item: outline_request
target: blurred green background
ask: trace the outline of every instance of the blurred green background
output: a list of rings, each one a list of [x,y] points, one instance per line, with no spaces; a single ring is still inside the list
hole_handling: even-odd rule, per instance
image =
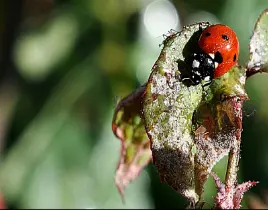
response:
[[[113,180],[120,150],[120,141],[114,137],[111,128],[112,115],[117,101],[147,81],[151,69],[161,50],[159,46],[163,40],[163,34],[167,34],[170,29],[180,30],[182,26],[201,21],[209,21],[213,23],[223,23],[232,27],[237,34],[241,45],[240,63],[245,64],[248,57],[248,44],[255,23],[259,15],[268,5],[267,0],[144,0],[2,0],[0,4],[0,41],[0,151],[0,189],[9,208],[161,208],[165,207],[174,208],[185,207],[187,203],[184,198],[176,194],[166,183],[160,183],[157,173],[151,164],[143,171],[136,181],[130,184],[126,190],[126,204],[122,204],[121,199]],[[261,182],[250,191],[264,198],[268,196],[268,75],[262,74],[249,78],[246,87],[251,100],[246,102],[244,110],[244,129],[242,137],[242,149],[239,176],[240,181],[257,180]],[[216,187],[210,178],[206,186],[205,200],[211,205]],[[222,160],[215,169],[222,179],[224,178],[226,159]]]

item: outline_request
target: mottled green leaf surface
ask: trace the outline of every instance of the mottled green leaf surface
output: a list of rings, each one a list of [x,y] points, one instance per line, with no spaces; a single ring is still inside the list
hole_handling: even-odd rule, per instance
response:
[[[128,183],[137,177],[142,169],[148,164],[152,156],[150,148],[150,142],[146,133],[145,130],[144,124],[140,116],[141,104],[145,88],[146,87],[142,86],[131,94],[125,98],[120,101],[115,111],[113,120],[112,127],[114,133],[121,141],[121,149],[120,158],[116,172],[115,178],[115,182],[117,186],[119,191],[123,198],[124,190]]]
[[[254,31],[250,41],[250,46],[249,44],[250,52],[250,58],[248,64],[248,69],[252,72],[268,72],[268,10],[265,10],[260,16],[257,22],[256,23]]]
[[[208,87],[202,88],[201,84],[196,86],[187,86],[181,81],[180,76],[184,71],[178,63],[183,63],[185,56],[190,52],[194,52],[200,33],[200,27],[206,27],[208,23],[201,23],[187,27],[181,32],[169,36],[164,42],[164,46],[157,61],[154,66],[146,87],[143,110],[145,120],[146,130],[151,141],[151,145],[153,156],[153,161],[158,170],[160,177],[177,191],[192,201],[197,202],[202,194],[204,185],[212,168],[223,156],[228,154],[229,150],[233,147],[240,138],[242,129],[241,120],[242,114],[241,109],[243,101],[248,98],[244,90],[245,78],[245,70],[240,67],[235,67],[219,79],[214,80],[212,84]]]
[[[214,165],[232,149],[237,146],[239,147],[242,128],[242,111],[243,101],[248,98],[244,88],[246,78],[245,75],[245,69],[241,67],[236,66],[227,73],[218,79],[214,80],[210,87],[206,93],[204,98],[195,112],[193,116],[193,128],[196,147],[198,151],[195,156],[195,174],[196,184],[195,189],[197,193],[201,195],[203,190],[203,187]]]
[[[194,118],[198,120],[194,123],[195,138],[195,143],[197,150],[195,157],[195,176],[196,184],[195,188],[197,193],[201,195],[203,190],[203,187],[214,165],[223,157],[228,154],[229,150],[237,146],[239,147],[242,129],[242,112],[243,98],[237,97],[232,97],[227,100],[222,101],[206,102],[201,105],[196,111]]]
[[[147,84],[143,110],[145,119],[146,129],[152,144],[153,160],[163,181],[165,181],[177,191],[181,193],[185,196],[197,202],[200,196],[195,193],[194,166],[194,157],[196,150],[193,138],[191,134],[192,120],[193,113],[201,101],[202,97],[202,89],[201,85],[188,87],[182,84],[177,78],[180,74],[177,61],[184,60],[183,51],[185,46],[194,33],[199,31],[199,25],[197,24],[184,29],[181,33],[168,37],[166,41],[159,57],[154,66]]]

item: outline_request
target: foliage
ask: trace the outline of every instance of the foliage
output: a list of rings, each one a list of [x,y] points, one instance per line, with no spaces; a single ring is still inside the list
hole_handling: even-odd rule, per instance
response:
[[[0,190],[6,206],[11,209],[52,208],[127,208],[131,209],[148,208],[184,208],[187,204],[187,200],[174,191],[167,183],[161,183],[155,166],[150,162],[140,173],[136,180],[126,188],[124,205],[114,182],[114,177],[121,146],[111,128],[111,121],[118,101],[147,82],[152,67],[160,53],[159,43],[163,41],[163,34],[167,34],[170,29],[178,31],[182,30],[182,26],[204,21],[229,25],[237,34],[241,45],[239,63],[247,67],[248,57],[248,45],[256,19],[264,8],[268,8],[267,0],[219,0],[216,5],[214,0],[133,0],[37,0],[2,0],[0,4],[0,36],[1,40],[0,49],[0,152]],[[245,89],[251,100],[245,100],[243,108],[243,125],[240,167],[238,178],[239,183],[249,180],[257,180],[260,182],[246,194],[242,202],[242,208],[247,208],[249,201],[248,196],[252,193],[265,199],[268,182],[267,149],[268,104],[267,95],[267,74],[262,73],[247,79]],[[151,4],[161,2],[161,10],[154,14],[153,20],[160,20],[152,27],[159,33],[155,37],[145,24],[146,13]],[[210,208],[217,194],[214,180],[209,176],[202,196],[205,201],[204,208]],[[223,181],[228,159],[224,157],[214,166],[213,170]],[[162,10],[167,3],[172,6],[172,13],[176,14],[176,27],[166,20]]]
[[[218,191],[215,201],[215,208],[227,209],[232,208],[240,208],[243,194],[258,182],[248,182],[237,185],[238,162],[240,157],[240,147],[242,127],[242,111],[243,103],[248,97],[244,88],[246,80],[246,71],[248,77],[258,72],[265,72],[267,63],[266,48],[261,46],[265,44],[268,31],[266,20],[267,11],[264,11],[257,22],[250,44],[251,55],[247,68],[240,66],[235,66],[223,76],[214,80],[208,88],[204,88],[203,83],[196,86],[188,86],[180,79],[184,72],[183,63],[185,56],[194,51],[201,32],[200,28],[206,28],[209,23],[200,23],[186,27],[180,32],[171,34],[164,40],[161,52],[153,67],[145,89],[143,87],[127,98],[139,98],[132,101],[133,109],[128,111],[127,117],[130,111],[134,113],[140,113],[144,120],[144,125],[151,143],[153,162],[157,169],[162,181],[166,181],[171,187],[189,199],[192,205],[200,203],[205,183],[214,165],[225,155],[230,155],[226,173],[225,185],[221,183],[217,175],[213,174]],[[120,172],[120,176],[116,175],[116,179],[121,178],[123,183],[125,179],[132,180],[137,174],[130,176],[128,172],[122,176]],[[118,114],[116,110],[113,125],[118,124]],[[121,153],[121,160],[127,157],[127,150]],[[128,138],[120,137],[123,145]],[[118,105],[118,109],[122,108],[123,101]]]

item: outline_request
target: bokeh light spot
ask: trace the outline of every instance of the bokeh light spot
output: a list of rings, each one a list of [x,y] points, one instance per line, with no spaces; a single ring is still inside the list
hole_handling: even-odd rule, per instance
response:
[[[178,15],[176,9],[172,3],[168,1],[164,0],[157,0],[159,1],[154,1],[147,6],[144,13],[143,18],[144,24],[151,36],[155,37],[160,36],[166,33],[171,29],[173,29],[177,28],[178,22]]]

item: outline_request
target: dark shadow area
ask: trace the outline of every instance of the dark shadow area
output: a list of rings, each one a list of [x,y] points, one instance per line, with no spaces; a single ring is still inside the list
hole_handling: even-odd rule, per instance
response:
[[[178,65],[178,68],[180,72],[181,73],[179,78],[183,83],[185,85],[188,87],[193,85],[197,85],[191,79],[192,74],[191,70],[193,58],[193,52],[197,53],[201,53],[201,51],[198,45],[198,40],[203,30],[200,26],[200,30],[196,31],[191,37],[185,46],[182,53],[184,58],[185,58],[183,62],[183,60],[179,60],[177,61]]]

